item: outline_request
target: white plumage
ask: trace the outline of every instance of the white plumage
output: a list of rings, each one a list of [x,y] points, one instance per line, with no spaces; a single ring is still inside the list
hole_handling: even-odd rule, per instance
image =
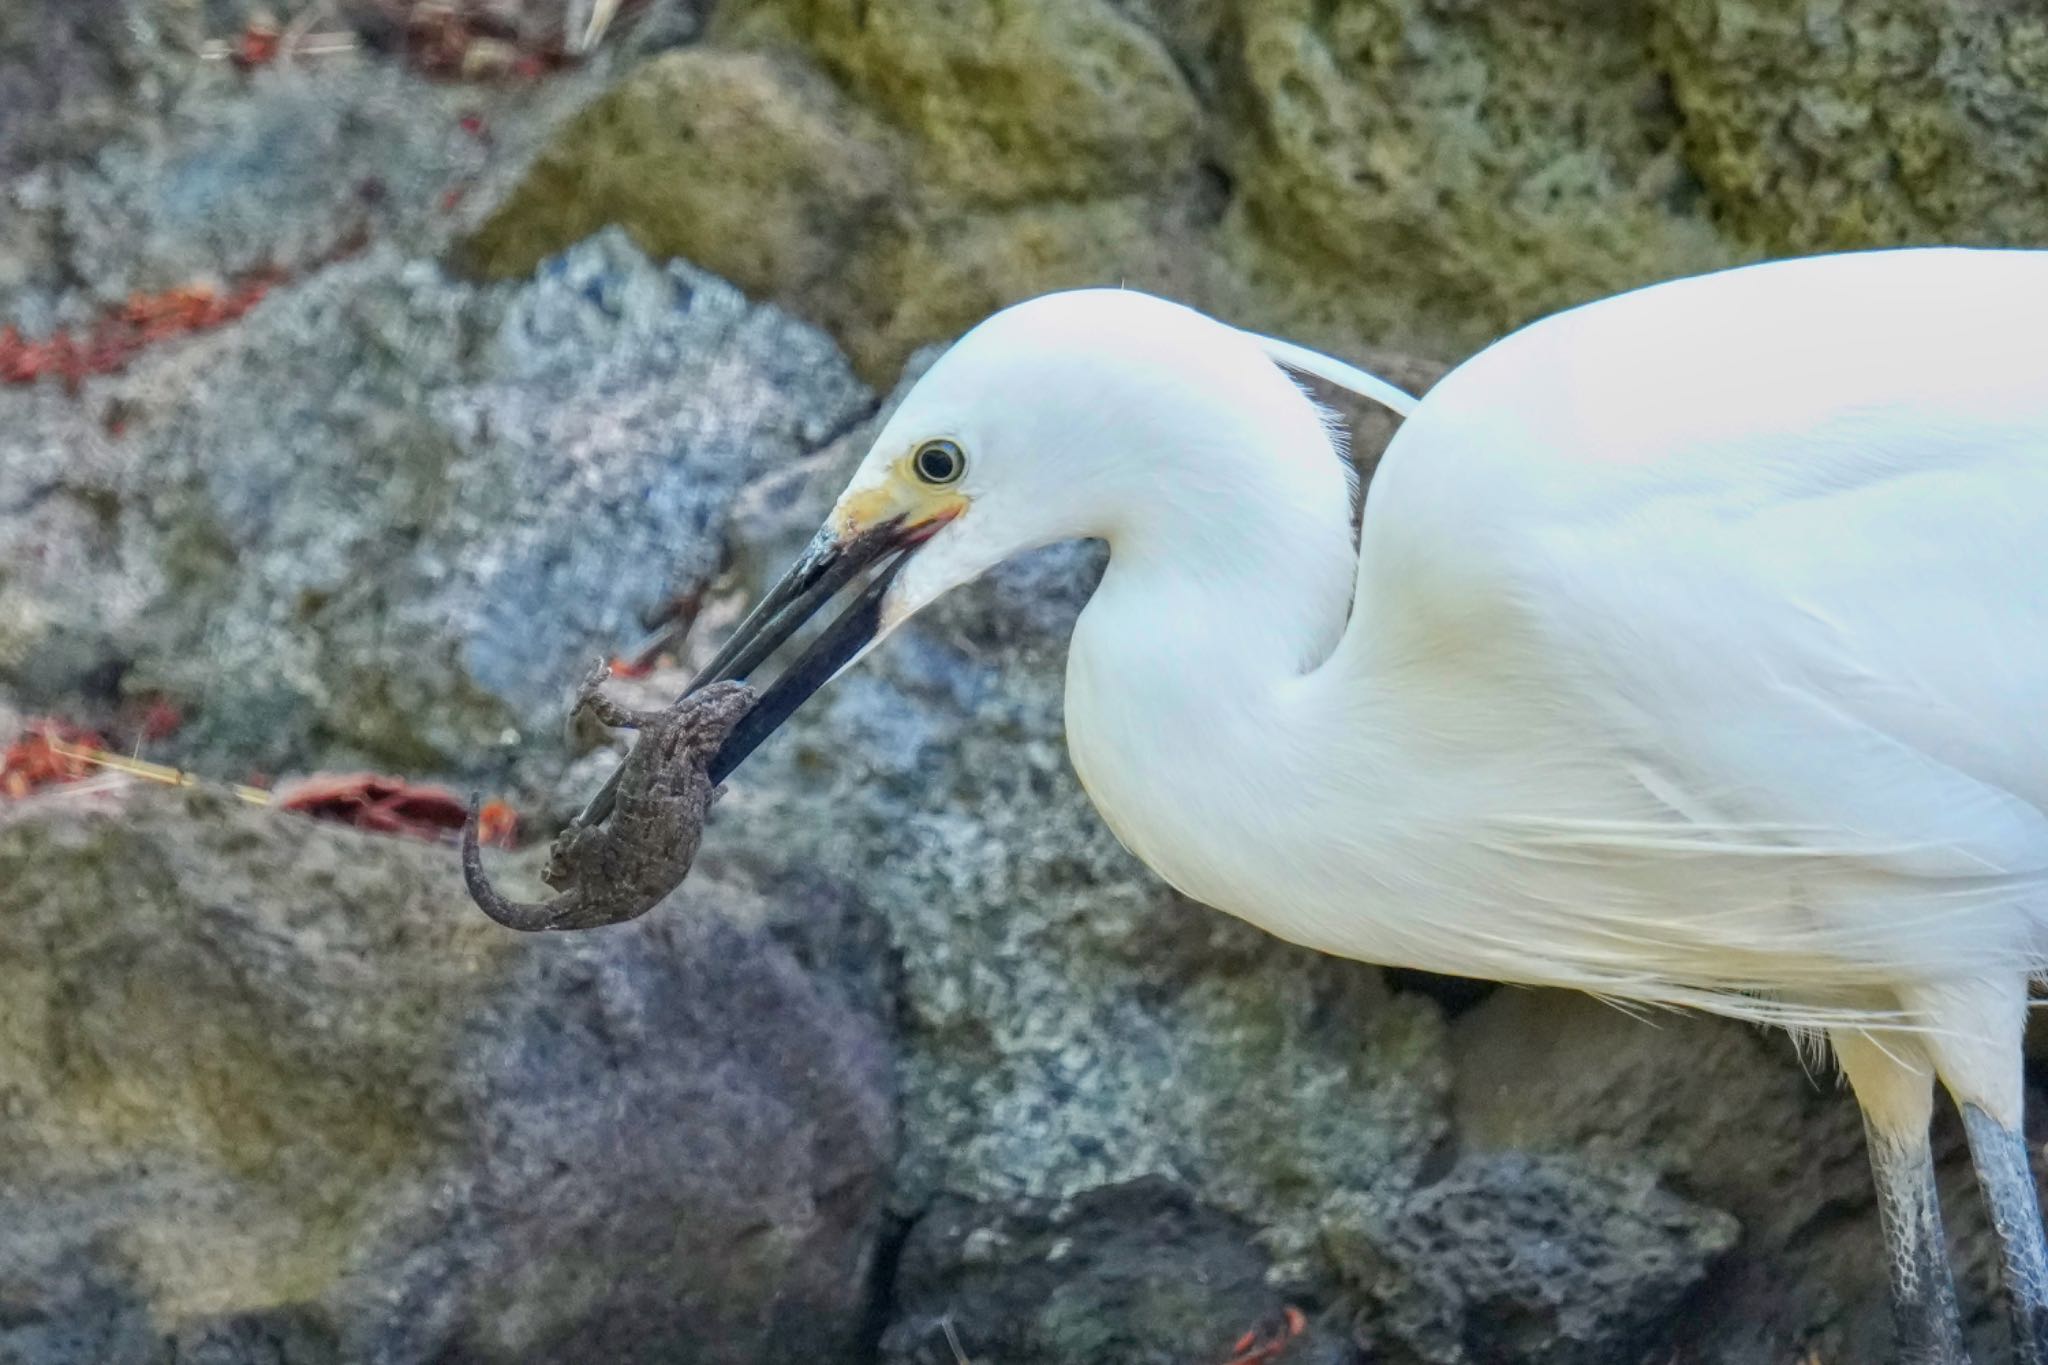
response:
[[[1053,295],[998,313],[939,360],[888,422],[825,533],[848,545],[877,525],[903,526],[917,543],[881,603],[880,632],[1016,551],[1077,536],[1108,541],[1111,563],[1074,630],[1066,718],[1073,762],[1100,811],[1134,853],[1191,896],[1313,948],[1370,961],[1581,990],[1829,1032],[1870,1116],[1907,1348],[1933,1360],[1960,1356],[1925,1147],[1934,1075],[1963,1103],[1987,1190],[2024,1175],[2019,1040],[2029,980],[2048,960],[2048,253],[1919,249],[1769,264],[1645,289],[1543,320],[1486,349],[1416,403],[1346,366],[1137,293],[1099,290]],[[1320,411],[1281,365],[1317,372],[1410,412],[1376,472],[1354,548],[1349,473]],[[1995,1202],[2023,1360],[2040,1361],[2048,1334],[2048,1273],[2031,1189]],[[964,456],[964,472],[917,457],[935,441]]]
[[[939,364],[876,444],[892,460],[913,433],[952,432],[973,461],[961,489],[974,504],[910,562],[892,618],[1025,545],[1086,534],[1111,542],[1111,568],[1077,629],[1069,671],[1069,731],[1077,768],[1105,816],[1140,856],[1189,894],[1312,947],[1370,960],[1816,1024],[1892,1016],[1899,975],[2026,974],[2048,946],[2048,724],[2048,254],[1926,251],[1786,262],[1648,289],[1547,319],[1504,340],[1447,376],[1398,433],[1376,475],[1355,555],[1342,468],[1313,406],[1239,334],[1171,304],[1124,292],[1057,294],[998,315]]]

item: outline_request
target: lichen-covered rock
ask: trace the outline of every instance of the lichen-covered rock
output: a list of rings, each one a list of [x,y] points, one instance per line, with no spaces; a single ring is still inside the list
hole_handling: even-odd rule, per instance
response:
[[[829,340],[686,266],[657,267],[615,233],[562,256],[522,289],[472,287],[380,248],[272,299],[236,328],[154,353],[130,375],[93,384],[79,401],[53,388],[0,391],[11,443],[0,484],[0,682],[31,705],[111,691],[167,697],[187,720],[169,754],[228,775],[326,762],[484,774],[560,728],[564,690],[596,658],[640,634],[643,615],[718,571],[729,504],[749,479],[827,441],[873,407]],[[558,743],[540,749],[559,767]]]
[[[792,16],[735,6],[715,42],[654,59],[576,118],[460,253],[486,275],[526,274],[539,259],[607,223],[619,223],[652,253],[689,258],[830,328],[870,380],[890,382],[913,346],[949,338],[1022,293],[1123,279],[1198,301],[1217,294],[1216,269],[1189,235],[1219,208],[1191,153],[1193,103],[1163,50],[1141,29],[1092,0],[1078,0],[967,28],[933,27],[924,6],[871,7],[865,27],[834,5]],[[799,46],[790,24],[831,49],[830,67],[874,100],[851,94]],[[879,39],[886,32],[910,42],[917,60]],[[990,99],[992,89],[1026,98]]]
[[[1464,1158],[1440,1179],[1414,1193],[1392,1215],[1334,1213],[1330,1235],[1337,1264],[1377,1305],[1370,1334],[1379,1358],[1397,1365],[1475,1365],[1503,1360],[1541,1365],[1594,1365],[1647,1359],[1655,1347],[1693,1346],[1697,1320],[1680,1306],[1702,1284],[1713,1261],[1735,1244],[1740,1227],[1730,1216],[1688,1202],[1660,1188],[1647,1171],[1609,1172],[1564,1159],[1516,1153]]]
[[[412,256],[428,257],[490,209],[558,122],[605,86],[615,54],[607,48],[589,66],[541,83],[433,82],[402,61],[334,50],[248,71],[218,58],[251,20],[276,18],[262,0],[89,0],[14,0],[0,15],[0,216],[0,323],[41,335],[62,322],[81,327],[134,292],[184,288],[257,273],[297,276],[375,239],[403,240]],[[363,4],[328,12],[321,28],[327,49],[358,37],[344,20],[382,6]],[[657,0],[657,11],[672,20],[681,0]]]
[[[1150,1178],[1088,1192],[1064,1205],[1035,1201],[990,1205],[948,1197],[940,1199],[913,1225],[900,1256],[895,1284],[895,1318],[881,1339],[884,1365],[956,1365],[962,1357],[1014,1365],[1070,1365],[1082,1361],[1121,1365],[1176,1365],[1241,1355],[1234,1347],[1244,1335],[1286,1345],[1272,1358],[1302,1365],[1334,1365],[1354,1359],[1344,1332],[1308,1316],[1270,1281],[1268,1258],[1256,1245],[1256,1228],[1199,1202],[1169,1180]],[[1291,1335],[1290,1308],[1301,1314],[1299,1335]]]
[[[2039,245],[2048,235],[2048,15],[2037,6],[1959,5],[1922,0],[1664,0],[1656,29],[1659,52],[1684,129],[1687,158],[1720,220],[1750,243],[1780,253],[1919,243]]]
[[[1650,55],[1648,18],[1640,5],[1419,4],[1388,0],[1332,7],[1307,0],[1283,0],[1241,7],[1243,76],[1252,118],[1236,127],[1240,196],[1232,211],[1265,260],[1295,263],[1293,309],[1384,338],[1438,338],[1474,345],[1521,321],[1635,282],[1727,264],[1734,255],[1701,217],[1679,144],[1680,122]]]
[[[769,938],[724,914],[747,898],[700,879],[678,911],[598,934],[539,940],[498,930],[466,904],[450,849],[324,827],[210,797],[148,794],[111,807],[61,796],[12,807],[0,827],[0,1344],[0,1360],[30,1365],[688,1359],[751,1364],[845,1358],[867,1315],[892,1140],[887,1049],[875,1021]]]
[[[622,224],[649,252],[696,262],[763,298],[805,300],[815,318],[843,321],[896,305],[876,296],[875,264],[899,250],[910,224],[908,177],[897,142],[873,115],[848,99],[815,66],[793,57],[695,47],[662,54],[576,117],[466,247],[463,256],[492,273],[525,273],[553,249],[538,244],[574,242],[612,222]]]
[[[1200,116],[1193,92],[1159,37],[1104,0],[1047,0],[959,5],[940,15],[920,0],[742,0],[720,11],[717,32],[722,41],[794,42],[808,51],[863,104],[910,133],[934,188],[973,202],[995,204],[1105,196],[1169,183],[1195,153]]]
[[[631,73],[595,113],[570,127],[465,251],[486,272],[516,276],[594,225],[616,220],[655,250],[688,254],[832,331],[870,380],[884,383],[913,348],[951,336],[996,307],[1051,288],[1122,282],[1169,294],[1253,325],[1353,351],[1370,342],[1452,358],[1542,313],[1636,285],[1780,252],[1929,241],[2048,243],[2047,20],[2024,7],[1885,1],[1630,0],[1619,5],[1443,0],[1212,0],[1198,4],[1064,0],[1051,4],[748,0],[722,7],[705,48]]]

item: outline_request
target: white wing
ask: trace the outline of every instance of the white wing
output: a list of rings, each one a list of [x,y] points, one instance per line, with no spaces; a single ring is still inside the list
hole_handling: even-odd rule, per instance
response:
[[[1350,667],[1387,671],[1390,651],[1426,652],[1468,638],[1507,694],[1537,688],[1555,770],[1493,812],[1487,836],[1527,859],[1576,858],[1589,872],[1667,886],[1680,903],[1695,886],[1708,923],[1626,909],[1630,933],[1670,936],[1670,976],[1712,988],[1754,988],[1768,959],[1789,990],[1858,984],[1909,968],[1934,974],[2040,968],[2048,939],[2048,333],[2048,253],[1925,250],[1784,262],[1659,286],[1549,319],[1495,346],[1444,380],[1396,437],[1369,495]],[[1627,766],[1662,807],[1654,820],[1617,808],[1611,819],[1560,790],[1595,754]],[[1737,866],[1772,866],[1780,904],[1716,909],[1712,892]],[[1730,968],[1704,969],[1717,934]]]

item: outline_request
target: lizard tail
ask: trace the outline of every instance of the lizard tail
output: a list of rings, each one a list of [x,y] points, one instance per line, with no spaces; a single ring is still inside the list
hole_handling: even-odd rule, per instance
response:
[[[523,932],[543,931],[553,928],[565,897],[559,896],[542,902],[516,902],[507,899],[492,886],[482,866],[479,833],[479,798],[472,793],[463,832],[461,856],[465,882],[471,898],[484,913],[500,925]]]

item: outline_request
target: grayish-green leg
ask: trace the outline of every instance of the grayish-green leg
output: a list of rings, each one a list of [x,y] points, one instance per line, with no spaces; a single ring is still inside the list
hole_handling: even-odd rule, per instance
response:
[[[1964,1103],[1961,1110],[1978,1182],[1988,1203],[1999,1246],[2004,1287],[2013,1331],[2013,1358],[2017,1365],[2048,1365],[2048,1241],[2044,1241],[2043,1222],[2023,1134],[2004,1125],[1974,1103]]]
[[[1890,1265],[1890,1274],[1899,1356],[1902,1365],[1968,1365],[1957,1313],[1955,1293],[1938,1204],[1931,1150],[1924,1131],[1916,1137],[1886,1134],[1866,1120],[1866,1131]]]

